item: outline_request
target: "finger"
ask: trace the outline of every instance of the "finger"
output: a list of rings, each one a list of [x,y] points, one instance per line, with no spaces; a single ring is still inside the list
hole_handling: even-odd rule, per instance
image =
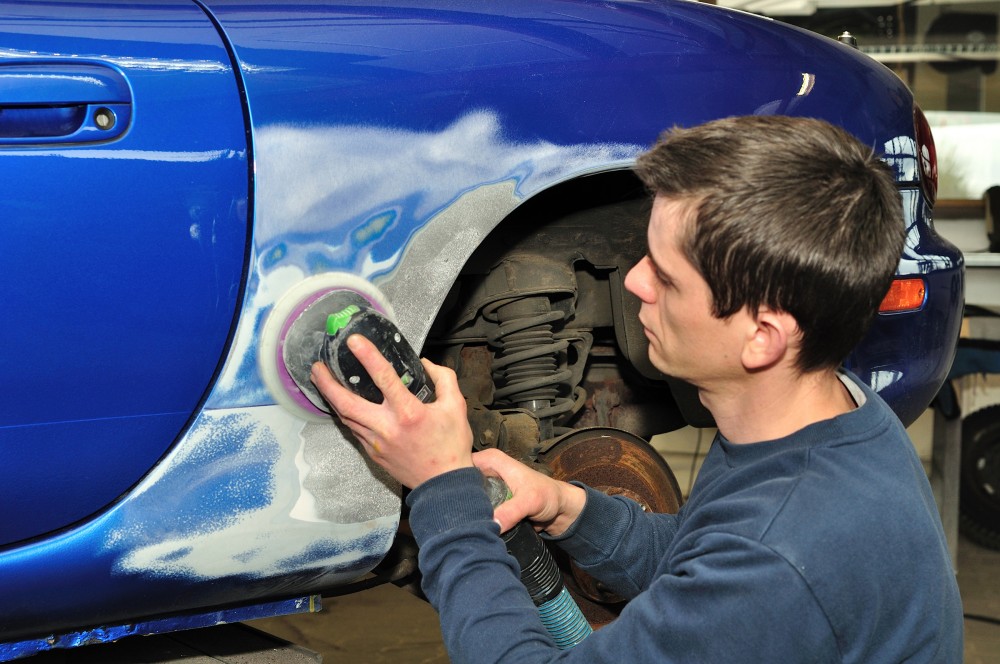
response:
[[[324,397],[332,405],[339,411],[339,406],[349,404],[352,396],[355,396],[334,377],[327,366],[321,362],[316,362],[312,365],[310,377],[313,383]]]
[[[438,365],[423,357],[421,361],[429,377],[434,385],[435,391],[438,399],[450,400],[455,397],[461,400],[465,399],[460,390],[455,372],[450,368]]]
[[[355,439],[365,447],[371,457],[373,451],[380,454],[384,451],[384,442],[386,438],[383,434],[371,428],[360,422],[341,417],[341,421],[346,425]]]
[[[375,460],[382,458],[383,448],[383,444],[381,439],[376,437],[371,437],[370,439],[359,436],[356,436],[368,455]]]
[[[365,428],[364,423],[376,421],[379,416],[374,410],[376,406],[343,386],[331,373],[326,365],[321,362],[317,362],[312,365],[311,380],[332,408],[335,414],[350,428],[355,431]]]
[[[382,353],[369,339],[359,334],[352,334],[347,340],[348,349],[352,352],[371,377],[374,383],[382,393],[386,402],[392,405],[411,399],[415,399],[403,383],[396,371]]]
[[[495,522],[500,526],[500,533],[503,534],[515,526],[527,517],[523,510],[519,510],[517,505],[512,505],[509,501],[500,504],[495,508],[493,517]]]
[[[327,366],[321,362],[315,362],[311,368],[310,378],[313,383],[321,394],[339,415],[340,409],[350,401],[347,395],[349,392],[332,374]]]
[[[340,386],[338,381],[333,377],[328,367],[324,363],[316,361],[312,364],[310,378],[313,383],[321,393],[332,392],[336,390]]]
[[[474,465],[482,471],[484,475],[496,475],[499,474],[495,472],[492,463],[492,459],[495,454],[504,454],[497,449],[487,449],[473,453],[472,458]],[[494,471],[489,473],[485,471]]]
[[[520,470],[529,470],[519,462],[497,449],[487,449],[472,455],[473,464],[485,475],[499,477],[505,481],[511,490],[516,483],[516,479]],[[494,511],[494,519],[500,526],[502,534],[530,515],[527,502],[520,497],[515,495],[497,506]]]

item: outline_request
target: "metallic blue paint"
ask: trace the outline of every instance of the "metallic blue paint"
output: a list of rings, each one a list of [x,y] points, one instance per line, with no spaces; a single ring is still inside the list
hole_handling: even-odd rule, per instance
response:
[[[294,517],[299,479],[290,458],[302,453],[293,419],[273,405],[263,414],[247,410],[203,412],[181,444],[135,489],[108,511],[63,533],[0,553],[0,632],[5,640],[18,641],[42,634],[72,632],[80,628],[107,627],[227,605],[241,605],[314,592],[358,578],[373,567],[388,548],[398,523],[392,514],[385,517],[374,514],[358,525],[331,519]],[[363,463],[348,464],[341,485],[353,500],[365,498],[347,479],[366,471]],[[267,419],[284,421],[285,426],[266,426]]]
[[[927,223],[932,213],[919,189],[904,189],[902,193],[904,214],[908,231],[903,254],[898,271],[899,276],[924,276],[927,290],[924,307],[918,311],[878,316],[867,336],[848,359],[847,366],[864,380],[888,402],[904,422],[910,423],[916,420],[935,396],[951,367],[962,322],[957,305],[964,301],[964,260],[960,252],[949,242],[945,240]]]
[[[891,72],[844,45],[749,15],[688,2],[514,1],[488,7],[477,0],[357,4],[166,0],[147,3],[0,0],[0,63],[77,61],[118,71],[127,83],[133,115],[126,132],[109,143],[0,147],[0,176],[10,193],[0,201],[0,239],[6,258],[0,296],[11,324],[0,331],[0,506],[0,543],[0,635],[23,639],[310,592],[346,582],[369,571],[388,548],[398,522],[398,496],[328,424],[308,424],[282,408],[261,380],[261,331],[276,302],[295,284],[339,270],[371,280],[393,293],[402,328],[425,331],[462,263],[507,213],[532,195],[579,175],[624,167],[667,126],[747,113],[801,114],[829,119],[885,153],[905,191],[911,234],[900,272],[926,275],[929,295],[925,313],[880,318],[851,365],[906,415],[925,406],[948,369],[962,293],[961,256],[928,228],[929,211],[918,194],[911,95]],[[405,257],[436,236],[425,231],[471,201],[475,212],[455,222],[447,263],[407,273]],[[253,242],[246,246],[247,215],[252,215]]]
[[[31,93],[23,85],[12,101],[95,102],[130,101],[135,115],[128,131],[110,143],[66,142],[63,137],[25,139],[30,145],[0,147],[0,176],[6,193],[0,201],[0,245],[5,249],[0,291],[7,323],[0,331],[0,447],[3,457],[0,467],[0,545],[30,538],[67,526],[100,510],[126,492],[160,459],[196,410],[222,358],[240,296],[247,233],[248,165],[242,108],[226,49],[208,18],[192,4],[180,1],[143,7],[39,2],[4,4],[0,24],[0,59],[5,67],[44,69],[32,75],[41,87]]]
[[[414,169],[406,147],[428,136],[451,136],[472,145],[474,136],[490,135],[487,144],[492,155],[542,138],[555,146],[620,145],[619,158],[629,159],[668,126],[694,124],[729,114],[776,113],[816,116],[840,124],[884,155],[902,187],[919,183],[919,162],[914,134],[912,96],[893,73],[843,44],[758,18],[697,3],[511,2],[498,17],[490,7],[468,2],[362,6],[291,2],[277,10],[267,1],[217,0],[208,3],[241,60],[258,143],[259,211],[255,251],[268,258],[259,275],[293,264],[306,275],[329,269],[359,270],[359,256],[381,266],[369,279],[392,271],[401,247],[458,192],[477,186],[458,172],[426,164]],[[329,177],[321,197],[304,194],[314,204],[289,211],[272,204],[279,196],[269,186],[272,167],[287,181],[287,169],[269,157],[274,151],[289,159],[298,142],[329,146]],[[952,360],[947,353],[926,354],[917,362],[935,364],[933,371],[916,372],[882,393],[908,423],[920,413],[915,404],[931,399]],[[481,181],[518,180],[518,192],[525,198],[553,183],[553,173],[517,173],[501,159],[467,168],[474,155],[455,156],[463,147],[454,143],[451,157]],[[336,256],[295,252],[290,246],[338,245],[371,220],[388,218],[380,233]],[[944,261],[934,279],[949,281],[960,252],[938,237],[932,251]],[[959,296],[951,284],[932,304],[955,330]],[[249,362],[238,387],[224,403],[264,394]],[[907,362],[925,346],[911,344],[892,363]],[[394,175],[407,181],[391,199],[384,197]],[[868,375],[868,364],[852,367],[875,386],[887,384]],[[927,225],[929,210],[913,210],[911,220]],[[408,177],[433,174],[434,182],[409,183]],[[880,320],[870,338],[896,325]],[[310,104],[288,104],[298,96],[308,96]],[[946,337],[934,350],[951,345],[954,337]],[[381,207],[361,207],[357,201],[369,201]],[[489,115],[478,127],[473,118]],[[366,136],[351,143],[350,133]],[[901,271],[913,269],[904,259]],[[570,169],[555,177],[572,177]]]
[[[726,115],[756,113],[817,115],[842,125],[879,150],[887,140],[914,134],[910,94],[894,75],[851,48],[784,25],[698,3],[614,3],[555,0],[506,2],[500,16],[493,6],[472,2],[381,4],[286,3],[278,7],[265,0],[215,0],[207,3],[220,21],[244,66],[255,131],[273,124],[381,127],[436,132],[473,112],[486,109],[498,114],[506,140],[525,142],[541,137],[558,145],[586,142],[649,144],[667,125],[687,125]],[[299,95],[308,95],[311,104],[287,104]],[[809,91],[802,94],[804,73],[812,76]]]

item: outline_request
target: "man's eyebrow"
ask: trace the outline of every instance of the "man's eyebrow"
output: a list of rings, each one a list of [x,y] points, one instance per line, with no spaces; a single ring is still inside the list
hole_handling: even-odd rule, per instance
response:
[[[665,269],[662,264],[653,257],[651,250],[647,246],[647,250],[646,254],[650,260],[656,270],[659,274],[667,277],[671,277],[669,270]]]

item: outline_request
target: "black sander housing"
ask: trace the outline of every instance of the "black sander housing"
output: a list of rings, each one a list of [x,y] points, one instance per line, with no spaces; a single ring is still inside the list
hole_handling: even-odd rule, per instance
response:
[[[401,381],[421,402],[428,403],[435,399],[434,385],[427,375],[419,357],[392,321],[373,309],[353,304],[327,317],[326,334],[320,356],[337,380],[353,392],[374,403],[382,403],[384,397],[366,370],[347,347],[346,342],[352,334],[359,334],[370,340],[394,368]]]

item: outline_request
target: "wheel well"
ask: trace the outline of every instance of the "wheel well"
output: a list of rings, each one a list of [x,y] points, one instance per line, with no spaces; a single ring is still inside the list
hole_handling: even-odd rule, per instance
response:
[[[552,429],[541,428],[541,440],[585,426],[613,426],[645,438],[692,423],[702,425],[697,417],[684,417],[701,406],[692,390],[686,397],[649,364],[645,337],[637,319],[638,301],[623,289],[625,273],[645,254],[649,196],[633,172],[623,169],[584,176],[559,184],[526,200],[496,227],[467,261],[432,326],[425,353],[456,368],[466,397],[488,410],[519,409],[531,410],[540,421],[551,420]]]
[[[631,200],[648,199],[649,195],[640,180],[631,169],[618,169],[580,176],[554,185],[532,196],[508,215],[501,225],[517,224],[519,220],[524,220],[543,216],[548,219],[554,219],[585,210]]]

